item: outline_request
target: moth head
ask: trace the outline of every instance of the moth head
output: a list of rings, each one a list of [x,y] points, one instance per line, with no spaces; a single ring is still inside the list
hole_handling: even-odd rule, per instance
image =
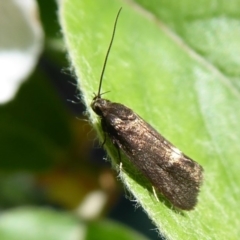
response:
[[[105,99],[103,99],[100,97],[96,95],[93,99],[92,104],[91,102],[91,107],[96,114],[100,116],[100,117],[104,115],[103,113],[104,111],[107,107],[109,103],[109,101]]]

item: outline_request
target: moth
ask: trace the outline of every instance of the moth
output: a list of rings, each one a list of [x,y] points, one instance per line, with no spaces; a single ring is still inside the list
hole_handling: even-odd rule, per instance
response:
[[[112,36],[105,59],[100,79],[98,92],[92,100],[91,107],[96,114],[100,117],[102,130],[105,133],[104,144],[107,136],[118,150],[120,157],[120,149],[140,172],[150,181],[154,188],[164,196],[174,206],[183,210],[190,210],[194,208],[197,202],[197,198],[203,179],[203,168],[197,163],[183,153],[168,141],[151,126],[133,111],[129,108],[119,103],[115,103],[101,97],[101,88],[105,69],[109,54],[114,38],[118,19],[121,9],[120,7],[115,21]]]

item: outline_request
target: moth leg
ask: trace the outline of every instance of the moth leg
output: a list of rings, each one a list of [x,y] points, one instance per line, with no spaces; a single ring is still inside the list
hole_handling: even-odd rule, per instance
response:
[[[116,140],[114,139],[112,140],[114,145],[116,149],[118,154],[119,164],[119,171],[121,174],[122,169],[122,165],[121,156],[120,148]]]
[[[114,145],[117,150],[118,154],[118,157],[120,161],[121,164],[121,161],[122,163],[121,158],[120,148],[116,140],[114,139],[112,140]]]
[[[122,164],[121,158],[121,154],[119,148],[117,147],[118,156],[120,161],[120,164]]]
[[[101,126],[103,131],[104,137],[103,141],[101,145],[102,149],[103,148],[106,142],[107,136],[107,131],[106,124],[102,118],[101,122]]]
[[[122,167],[122,162],[120,162],[119,167],[119,171],[121,172],[123,168]]]
[[[121,180],[122,177],[122,173],[123,167],[122,166],[122,162],[120,162],[118,169],[117,169],[119,177],[120,177]]]
[[[160,202],[155,189],[153,185],[152,188],[153,194],[157,201],[158,202]]]
[[[103,148],[106,142],[106,138],[107,138],[105,131],[104,134],[104,139],[101,145],[101,148]]]

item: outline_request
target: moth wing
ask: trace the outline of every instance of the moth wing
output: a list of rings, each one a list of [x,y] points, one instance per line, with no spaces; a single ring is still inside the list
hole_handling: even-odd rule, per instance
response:
[[[134,124],[134,126],[127,128],[129,130],[124,133],[121,139],[121,143],[125,142],[121,147],[128,157],[133,161],[135,166],[147,177],[156,189],[160,192],[175,206],[181,209],[188,210],[193,209],[197,202],[197,197],[202,181],[202,167],[197,163],[185,155],[162,136],[150,125],[138,116],[138,122]]]

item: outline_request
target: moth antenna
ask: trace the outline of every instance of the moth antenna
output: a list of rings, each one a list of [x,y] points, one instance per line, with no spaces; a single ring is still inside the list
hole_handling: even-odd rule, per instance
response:
[[[100,99],[101,95],[100,93],[102,84],[103,76],[105,71],[108,58],[112,45],[114,38],[117,24],[118,18],[122,9],[122,7],[121,7],[118,12],[115,20],[113,31],[110,43],[108,48],[107,53],[105,57],[105,58],[102,71],[101,73],[99,87],[97,97],[99,97]]]

